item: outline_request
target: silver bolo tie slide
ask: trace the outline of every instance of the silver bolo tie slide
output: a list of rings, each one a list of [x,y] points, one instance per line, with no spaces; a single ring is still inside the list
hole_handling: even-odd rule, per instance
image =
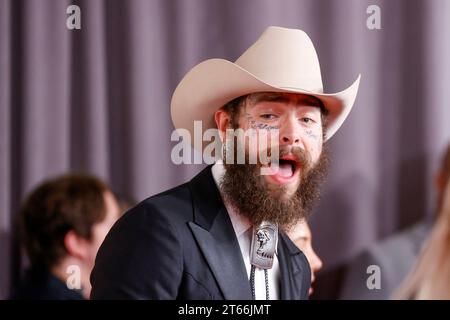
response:
[[[278,239],[278,225],[268,222],[262,222],[258,227],[253,227],[251,248],[250,255],[251,272],[250,277],[250,281],[253,301],[255,298],[255,286],[254,282],[255,276],[255,268],[263,269],[265,274],[266,301],[270,298],[269,294],[268,275],[267,270],[272,268]]]

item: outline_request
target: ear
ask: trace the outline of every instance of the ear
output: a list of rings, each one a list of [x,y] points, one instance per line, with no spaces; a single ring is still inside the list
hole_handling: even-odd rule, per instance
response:
[[[83,260],[88,256],[88,240],[78,235],[72,230],[68,232],[67,232],[64,238],[64,244],[67,251],[69,255]]]
[[[214,117],[220,136],[222,143],[224,142],[225,138],[226,128],[227,130],[230,126],[231,122],[230,114],[222,108],[215,112]]]

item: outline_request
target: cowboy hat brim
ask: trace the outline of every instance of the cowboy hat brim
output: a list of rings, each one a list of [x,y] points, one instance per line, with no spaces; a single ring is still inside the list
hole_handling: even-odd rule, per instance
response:
[[[240,96],[257,92],[281,92],[307,94],[320,99],[328,112],[327,122],[325,127],[327,140],[333,136],[347,117],[353,106],[358,90],[361,75],[346,89],[337,93],[327,94],[320,92],[314,92],[298,88],[279,86],[263,81],[253,74],[236,64],[225,59],[209,59],[198,64],[188,72],[175,89],[171,102],[171,114],[173,123],[176,129],[187,129],[194,137],[194,121],[202,121],[202,129],[216,128],[214,113],[228,102]]]

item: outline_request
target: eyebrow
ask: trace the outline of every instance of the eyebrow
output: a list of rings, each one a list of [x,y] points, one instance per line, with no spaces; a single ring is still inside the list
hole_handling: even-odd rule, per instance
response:
[[[319,99],[315,98],[316,97],[305,95],[307,96],[298,97],[277,93],[257,93],[250,96],[250,100],[253,105],[262,102],[271,102],[288,103],[294,101],[298,103],[302,102],[307,104],[309,106],[315,107],[322,108],[322,104]]]

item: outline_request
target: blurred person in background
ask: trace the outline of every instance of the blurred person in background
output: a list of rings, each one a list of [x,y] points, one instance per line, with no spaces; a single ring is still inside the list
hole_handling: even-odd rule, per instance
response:
[[[137,204],[137,201],[132,197],[130,195],[118,192],[114,192],[114,195],[117,201],[119,207],[120,213],[119,217],[120,216],[121,216]]]
[[[414,264],[431,229],[434,221],[434,217],[424,219],[407,229],[393,235],[372,246],[367,250],[361,253],[349,263],[343,283],[340,290],[339,299],[389,299],[393,293],[400,285],[408,274]],[[450,176],[450,145],[448,145],[443,157],[440,167],[435,177],[435,185],[437,193],[437,203],[436,212],[441,212],[443,207],[444,191]],[[369,276],[366,269],[372,265],[380,267],[381,281],[381,288],[369,289],[366,283]]]
[[[119,206],[111,190],[105,183],[94,177],[85,175],[65,175],[44,182],[31,192],[25,200],[21,209],[19,222],[22,240],[30,263],[30,267],[26,274],[23,282],[13,295],[12,299],[25,299],[68,300],[88,298],[91,290],[89,278],[97,252],[107,233],[119,216]]]
[[[450,181],[448,181],[447,186],[443,194],[441,210],[421,253],[411,272],[394,295],[393,298],[400,299],[409,299],[428,300],[432,299],[439,300],[450,300]]]
[[[315,275],[322,267],[322,261],[319,256],[315,252],[312,245],[312,234],[310,228],[308,224],[305,220],[302,220],[292,229],[287,233],[290,238],[295,244],[305,255],[309,263],[311,270],[311,285],[315,280]],[[311,286],[309,290],[309,295],[313,294],[313,287]]]

